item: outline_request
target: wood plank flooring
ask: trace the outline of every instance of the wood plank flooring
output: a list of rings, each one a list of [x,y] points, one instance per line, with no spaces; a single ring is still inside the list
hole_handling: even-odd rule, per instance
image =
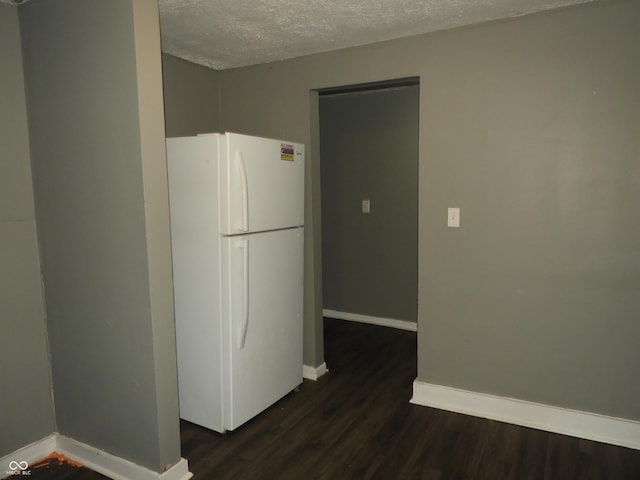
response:
[[[325,356],[330,372],[315,382],[305,380],[299,392],[292,393],[236,431],[221,435],[187,422],[181,422],[182,454],[188,460],[195,479],[274,480],[408,479],[435,480],[640,480],[640,451],[608,445],[409,404],[416,372],[416,333],[388,328],[327,319],[325,323]],[[68,467],[38,471],[38,479],[92,480],[106,478],[88,470]]]

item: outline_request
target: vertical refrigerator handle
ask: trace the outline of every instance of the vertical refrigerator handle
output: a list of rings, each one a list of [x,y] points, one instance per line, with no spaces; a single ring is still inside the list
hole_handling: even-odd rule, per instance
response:
[[[249,231],[248,220],[248,185],[246,168],[243,155],[241,151],[235,151],[235,161],[238,166],[240,175],[242,196],[242,223],[241,230],[245,232]]]
[[[243,262],[242,273],[243,281],[242,298],[243,302],[242,317],[242,326],[239,339],[238,340],[238,349],[243,349],[245,345],[249,321],[249,241],[245,237],[239,247],[243,250]]]

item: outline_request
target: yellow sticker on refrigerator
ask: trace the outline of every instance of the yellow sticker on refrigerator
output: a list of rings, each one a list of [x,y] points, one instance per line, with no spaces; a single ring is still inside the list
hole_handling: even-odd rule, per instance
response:
[[[294,146],[290,144],[281,144],[281,160],[286,161],[294,161]]]

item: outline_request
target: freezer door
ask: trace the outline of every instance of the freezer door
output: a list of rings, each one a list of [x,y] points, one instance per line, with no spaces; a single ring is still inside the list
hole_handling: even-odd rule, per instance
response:
[[[271,230],[303,225],[304,219],[304,145],[300,144],[237,134],[227,133],[224,137],[222,148],[220,166],[221,171],[220,186],[220,226],[223,235],[232,235]]]
[[[223,310],[223,330],[224,422],[226,430],[235,429],[268,407],[294,389],[302,382],[303,238],[303,228],[284,230],[223,238]]]

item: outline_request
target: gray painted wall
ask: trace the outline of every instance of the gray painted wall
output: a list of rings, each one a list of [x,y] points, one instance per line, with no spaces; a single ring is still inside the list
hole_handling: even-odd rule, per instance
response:
[[[0,77],[0,176],[0,314],[2,355],[0,361],[0,458],[55,431],[49,361],[40,275],[29,151],[29,142],[17,7],[0,3],[0,63],[2,70]],[[7,465],[0,465],[0,476],[4,475]]]
[[[332,310],[415,322],[417,317],[417,205],[419,85],[418,85],[320,96],[320,129],[323,273],[323,308]],[[363,215],[361,205],[363,198],[371,201],[371,213]]]
[[[40,238],[58,432],[159,472],[178,461],[180,454],[173,317],[159,33],[158,5],[154,0],[68,0],[63,2],[33,1],[20,6],[20,12],[36,208]]]
[[[640,352],[637,346],[640,330],[640,222],[636,221],[640,194],[640,99],[638,58],[640,3],[632,0],[599,3],[269,64],[220,72],[222,128],[254,134],[287,138],[306,143],[310,152],[306,260],[305,363],[322,361],[319,305],[320,221],[317,104],[312,89],[414,76],[420,76],[420,128],[418,279],[418,379],[424,381],[592,412],[640,420],[640,384],[636,381]],[[461,228],[446,228],[446,208],[461,207]]]
[[[209,68],[191,63],[167,54],[162,54],[164,97],[166,132],[167,137],[189,136],[202,133],[219,131],[218,72]]]

